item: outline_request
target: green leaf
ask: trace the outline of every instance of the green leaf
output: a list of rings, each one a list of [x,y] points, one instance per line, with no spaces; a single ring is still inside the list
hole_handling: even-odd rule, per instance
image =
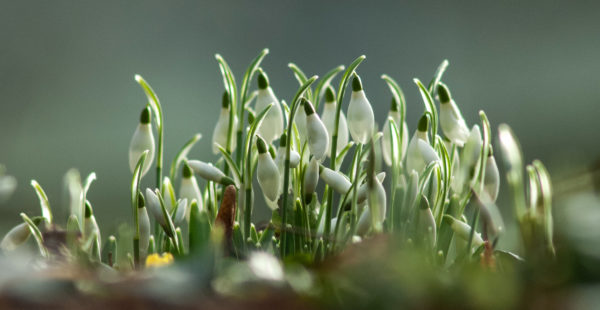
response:
[[[33,235],[37,245],[40,252],[43,257],[48,258],[49,256],[48,250],[46,248],[44,244],[44,241],[42,233],[32,220],[24,213],[20,213],[21,217],[28,226],[32,235]]]
[[[441,79],[449,64],[448,60],[445,59],[438,67],[435,74],[433,78],[430,82],[428,86],[428,90],[431,95],[433,96],[437,86],[439,83]]]
[[[403,128],[402,124],[405,122],[406,112],[406,103],[404,94],[402,90],[396,81],[387,75],[385,74],[380,77],[387,83],[390,90],[396,101],[400,106],[400,124],[396,124],[398,127],[399,125],[400,137],[404,136],[402,132]]]
[[[179,248],[179,245],[176,234],[176,230],[174,224],[168,211],[165,206],[164,201],[164,200],[160,191],[161,190],[155,189],[155,193],[159,199],[160,203],[161,210],[164,218],[167,224],[167,226],[163,228],[166,234],[170,237],[174,244],[176,248]]]
[[[219,65],[219,67],[223,80],[224,86],[228,93],[232,104],[232,110],[235,111],[238,100],[237,99],[237,88],[234,76],[228,64],[220,54],[216,54],[215,57]]]
[[[217,146],[218,148],[227,164],[228,164],[232,171],[234,182],[235,180],[236,186],[237,188],[241,188],[242,182],[242,178],[239,169],[229,154],[222,146],[218,145]]]
[[[432,118],[431,123],[432,137],[435,137],[437,135],[438,125],[438,116],[437,109],[433,100],[428,90],[424,86],[419,79],[415,79],[413,80],[418,87],[423,100],[425,106],[425,110],[430,113]],[[433,146],[435,146],[436,140],[432,139]]]
[[[482,122],[483,132],[483,138],[482,145],[480,153],[480,165],[477,178],[480,187],[477,192],[479,192],[483,189],[485,174],[485,169],[488,156],[491,139],[491,129],[489,121],[485,113],[481,110],[479,113]]]
[[[195,144],[202,138],[202,134],[196,133],[191,139],[186,142],[183,146],[177,153],[171,164],[170,171],[170,179],[175,181],[176,174],[182,161],[185,159]]]
[[[85,205],[87,198],[87,192],[88,192],[91,185],[96,179],[97,178],[95,172],[91,172],[87,177],[84,182],[82,187],[81,198],[81,215],[83,216],[85,213]],[[82,220],[80,224],[82,225],[84,224],[83,217]]]
[[[523,169],[523,163],[521,149],[518,142],[509,126],[505,124],[500,124],[498,128],[500,144],[506,169],[507,181],[511,189],[515,213],[520,221],[527,212],[525,199]]]
[[[141,154],[137,164],[134,170],[131,185],[131,190],[130,194],[131,202],[133,210],[135,222],[137,228],[138,226],[137,210],[138,204],[138,200],[139,185],[141,177],[141,169],[147,156],[149,152],[148,149]],[[139,235],[139,229],[135,228],[138,234],[135,235]]]
[[[247,100],[246,97],[250,81],[252,80],[253,76],[260,65],[265,56],[269,53],[269,49],[265,48],[259,54],[251,63],[248,67],[246,71],[242,80],[241,89],[241,99],[244,103]],[[240,118],[240,121],[243,121],[243,118]]]
[[[341,166],[343,162],[343,160],[348,152],[354,144],[353,140],[352,142],[351,140],[338,154],[336,160],[337,165],[335,170],[338,171]]]
[[[42,188],[36,180],[31,180],[31,184],[34,189],[35,190],[40,202],[42,216],[44,217],[49,224],[52,224],[53,220],[52,212],[50,206],[48,198],[46,194]]]
[[[161,104],[156,94],[152,88],[145,80],[140,74],[136,74],[134,78],[142,88],[155,115],[154,118],[158,129],[162,128],[163,117]]]
[[[538,160],[534,160],[533,165],[538,175],[539,183],[539,187],[541,194],[543,204],[544,220],[544,225],[546,237],[547,246],[551,253],[555,252],[554,248],[553,239],[553,227],[552,204],[552,193],[551,182],[549,174],[542,162]]]
[[[325,90],[330,84],[337,74],[346,68],[342,65],[341,65],[334,68],[324,75],[317,83],[315,89],[313,102],[315,110],[317,110],[319,106],[320,101],[323,95]]]

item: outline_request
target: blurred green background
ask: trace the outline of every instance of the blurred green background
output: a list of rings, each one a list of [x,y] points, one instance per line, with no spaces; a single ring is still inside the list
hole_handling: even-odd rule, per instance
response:
[[[557,186],[582,172],[599,155],[600,73],[600,1],[475,1],[471,2],[431,1],[148,1],[14,1],[0,0],[0,160],[18,180],[19,186],[11,200],[0,206],[0,234],[19,221],[18,212],[39,213],[37,199],[28,182],[34,177],[44,187],[59,218],[66,221],[66,211],[62,189],[63,174],[71,167],[77,167],[84,176],[94,170],[99,177],[88,195],[104,234],[114,231],[117,223],[130,220],[128,145],[146,98],[132,77],[137,73],[143,75],[157,91],[165,110],[166,164],[170,161],[179,147],[197,131],[205,136],[190,156],[207,160],[215,159],[210,150],[210,139],[219,109],[223,88],[214,54],[221,53],[228,61],[239,80],[248,63],[265,46],[272,52],[263,63],[278,97],[289,102],[298,86],[286,64],[292,60],[308,74],[323,74],[335,66],[348,63],[362,53],[368,57],[359,70],[379,123],[383,123],[391,96],[379,76],[385,72],[399,81],[407,96],[409,126],[413,131],[423,106],[412,78],[428,81],[441,61],[449,58],[450,66],[444,78],[469,124],[478,122],[478,109],[485,109],[495,130],[501,121],[510,124],[521,141],[528,162],[537,157],[548,165]]]

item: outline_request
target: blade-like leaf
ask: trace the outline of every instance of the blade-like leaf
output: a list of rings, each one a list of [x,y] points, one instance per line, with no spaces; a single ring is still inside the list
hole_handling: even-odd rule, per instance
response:
[[[41,211],[42,215],[50,225],[53,221],[52,213],[47,195],[46,194],[42,188],[36,180],[31,180],[31,184],[34,189],[35,190],[40,202]]]
[[[219,65],[219,67],[223,80],[224,86],[228,93],[230,97],[233,109],[235,112],[237,101],[238,103],[237,96],[237,88],[234,76],[228,64],[220,54],[216,54],[215,57]]]
[[[241,178],[241,174],[238,167],[237,166],[231,157],[228,153],[222,146],[218,145],[217,146],[223,157],[226,162],[229,166],[232,171],[233,178],[236,184],[236,188],[241,188],[241,183],[242,185]]]
[[[321,98],[323,96],[325,89],[329,86],[331,82],[339,72],[340,72],[346,68],[342,65],[339,66],[334,68],[324,75],[317,83],[314,94],[314,99],[313,101],[315,110],[317,110],[318,109]]]
[[[196,143],[202,138],[202,134],[198,133],[188,140],[178,152],[171,164],[170,171],[170,179],[175,181],[176,174],[181,163],[186,157]]]
[[[48,258],[49,256],[48,250],[46,248],[44,244],[42,233],[32,220],[24,213],[19,214],[21,217],[28,226],[32,235],[33,235],[37,245],[40,252],[43,257]],[[44,219],[46,219],[45,216]]]
[[[430,82],[428,86],[428,90],[432,97],[434,94],[434,92],[443,75],[449,64],[448,60],[445,59],[438,67],[435,74],[433,78]]]
[[[438,116],[437,109],[431,96],[428,90],[424,86],[419,79],[414,78],[414,82],[418,87],[424,103],[426,111],[430,113],[432,117],[431,122],[432,137],[435,137],[437,135],[438,125]],[[435,139],[432,139],[432,143],[435,145],[436,141]]]

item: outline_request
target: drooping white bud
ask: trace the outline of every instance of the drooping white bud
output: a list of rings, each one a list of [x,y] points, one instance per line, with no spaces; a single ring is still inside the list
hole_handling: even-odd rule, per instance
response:
[[[425,196],[421,196],[421,199],[418,212],[418,221],[417,226],[419,230],[420,234],[419,235],[423,237],[428,246],[435,247],[436,241],[436,223],[427,199]]]
[[[392,166],[392,148],[390,132],[390,127],[389,116],[393,119],[395,123],[398,128],[398,131],[402,130],[399,142],[398,151],[399,152],[398,156],[399,160],[403,160],[406,154],[409,142],[408,129],[406,122],[401,122],[401,116],[399,110],[398,104],[395,99],[392,99],[392,106],[389,112],[388,117],[385,122],[382,131],[383,135],[382,146],[382,153],[384,161],[388,166]]]
[[[279,169],[268,151],[266,143],[260,136],[257,136],[257,148],[259,153],[256,171],[257,171],[257,178],[262,191],[268,202],[269,207],[274,208],[273,202],[277,202],[280,192],[280,178]]]
[[[102,248],[101,247],[101,237],[100,230],[94,215],[93,214],[93,210],[89,201],[85,201],[85,211],[84,228],[84,232],[83,234],[84,240],[87,240],[95,235],[96,237],[96,241],[98,249]]]
[[[318,160],[324,160],[329,149],[329,139],[327,130],[325,126],[317,114],[316,114],[312,105],[308,100],[304,99],[302,101],[306,115],[306,124],[307,136],[310,153]]]
[[[336,103],[333,89],[330,85],[326,90],[325,95],[325,102],[322,114],[321,119],[327,130],[330,143],[331,144],[333,140],[333,133],[335,129],[336,107]],[[348,143],[349,139],[348,127],[345,115],[341,110],[340,113],[340,117],[338,125],[338,134],[336,150],[336,155],[345,148]],[[327,155],[328,156],[332,155],[328,150]]]
[[[451,228],[457,236],[463,240],[468,241],[470,237],[471,227],[467,224],[448,215],[444,215],[444,220],[450,221],[451,225]],[[481,233],[474,232],[472,242],[473,247],[480,247],[484,242],[480,234]]]
[[[191,213],[187,211],[188,207],[188,200],[184,198],[185,199],[180,199],[177,204],[177,207],[176,212],[174,216],[174,224],[177,226],[181,224],[185,218],[185,215]]]
[[[373,135],[375,125],[374,118],[374,114],[371,105],[366,96],[359,77],[355,75],[352,82],[352,86],[353,90],[351,96],[347,114],[348,118],[348,127],[353,140],[357,143],[366,144],[370,140]]]
[[[165,176],[163,180],[163,184],[162,191],[161,193],[163,197],[166,210],[170,212],[173,209],[176,204],[177,200],[174,187],[173,186],[171,182],[169,177]]]
[[[494,157],[493,155],[491,146],[490,145],[488,157],[486,163],[485,173],[484,180],[484,184],[483,188],[491,200],[491,202],[495,202],[497,199],[499,191],[500,181],[499,171]]]
[[[164,228],[166,228],[168,224],[163,214],[161,206],[160,201],[156,193],[151,189],[147,187],[145,194],[146,207],[150,213],[156,221],[160,225]]]
[[[317,160],[313,157],[305,168],[303,184],[303,193],[306,201],[310,201],[312,199],[312,195],[315,191],[317,187],[319,178],[319,164]]]
[[[451,185],[454,192],[461,193],[474,185],[478,163],[480,159],[480,153],[482,145],[482,139],[481,132],[478,125],[476,123],[472,128],[472,129],[468,138],[460,155],[460,163],[459,168]]]
[[[129,148],[129,164],[131,172],[133,172],[141,155],[147,150],[149,151],[143,165],[141,175],[144,176],[149,170],[153,161],[155,152],[155,144],[151,124],[151,116],[150,107],[148,106],[141,111],[140,122],[132,137]]]
[[[230,185],[235,184],[233,180],[225,175],[221,170],[209,163],[207,163],[197,160],[189,160],[187,163],[192,170],[203,178],[210,181],[225,185]],[[185,196],[181,198],[186,198]]]
[[[411,140],[407,149],[406,164],[408,171],[415,171],[420,174],[424,168],[432,161],[440,161],[439,157],[435,151],[427,141],[428,118],[425,115],[420,119],[418,128]]]
[[[272,89],[269,85],[269,81],[265,73],[259,69],[258,80],[258,94],[256,98],[255,109],[256,113],[260,113],[271,104],[273,105],[258,128],[257,133],[270,144],[283,133],[284,128],[283,121],[283,113],[279,102],[275,96]]]
[[[145,259],[149,245],[151,230],[150,221],[145,202],[144,196],[140,193],[138,196],[138,209],[137,207],[139,229],[140,233],[139,239],[140,249],[140,256]]]
[[[359,188],[357,195],[357,203],[361,203],[365,201],[368,197],[368,192],[369,194],[368,187],[368,182],[362,184]],[[381,172],[376,175],[376,178],[378,183],[382,183],[384,181],[386,174],[385,172]]]
[[[446,85],[440,83],[438,86],[438,92],[440,103],[439,119],[442,130],[445,136],[461,148],[465,143],[469,136],[469,130],[463,117],[455,102],[451,97],[451,95]]]
[[[187,199],[187,201],[196,201],[198,205],[200,211],[204,210],[203,207],[203,198],[192,169],[189,165],[189,163],[183,163],[183,176],[180,187],[179,196],[182,199]],[[186,215],[186,219],[190,220],[189,219],[189,209]]]
[[[230,116],[230,103],[229,96],[226,91],[223,95],[221,111],[213,132],[212,141],[212,150],[214,154],[219,154],[220,152],[217,146],[218,145],[224,148],[227,148],[227,143],[229,126]],[[236,149],[236,138],[235,131],[238,125],[238,120],[234,113],[233,131],[231,145],[232,149]]]
[[[306,112],[305,114],[303,107],[299,107],[296,112],[296,113],[294,117],[294,122],[298,131],[299,137],[300,135],[300,140],[302,144],[307,141],[306,117]]]
[[[333,189],[340,194],[346,194],[351,187],[351,183],[347,177],[339,171],[335,171],[323,166],[320,166],[320,170],[319,174],[321,179],[328,185]]]
[[[367,182],[369,187],[368,200],[367,200],[369,208],[370,216],[371,226],[375,232],[379,232],[382,230],[382,226],[386,216],[386,193],[384,188],[382,184],[376,176],[371,182]]]

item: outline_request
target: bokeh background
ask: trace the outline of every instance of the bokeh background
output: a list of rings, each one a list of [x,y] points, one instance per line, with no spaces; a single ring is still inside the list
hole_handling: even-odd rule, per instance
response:
[[[44,187],[59,218],[66,221],[66,209],[62,189],[63,175],[71,167],[77,167],[84,176],[94,170],[99,177],[89,194],[104,234],[114,232],[118,223],[130,220],[128,145],[146,98],[132,77],[137,73],[142,74],[156,90],[165,110],[166,163],[170,162],[177,149],[197,131],[205,137],[190,156],[211,160],[215,158],[210,151],[210,136],[218,114],[223,85],[214,56],[218,51],[226,58],[239,80],[249,61],[265,46],[272,52],[263,63],[277,95],[289,102],[298,86],[286,64],[293,60],[308,74],[323,74],[339,64],[347,64],[360,54],[368,55],[359,71],[379,122],[383,123],[391,95],[379,76],[384,72],[398,80],[408,98],[408,124],[412,131],[424,107],[412,79],[416,77],[428,82],[441,60],[449,58],[450,66],[444,78],[469,124],[478,122],[478,109],[485,109],[495,130],[500,122],[509,123],[519,137],[528,162],[537,157],[547,163],[557,189],[583,173],[599,155],[600,73],[600,1],[405,1],[165,1],[147,0],[109,1],[18,1],[0,0],[0,160],[18,180],[19,186],[11,200],[0,206],[0,234],[20,221],[19,212],[38,213],[38,200],[28,182],[35,177]]]

